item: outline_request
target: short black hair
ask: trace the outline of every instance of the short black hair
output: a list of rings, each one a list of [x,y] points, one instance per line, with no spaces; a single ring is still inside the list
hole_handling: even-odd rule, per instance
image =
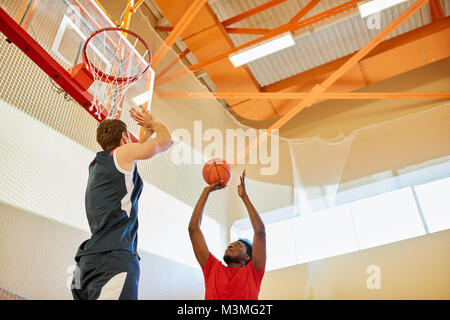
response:
[[[252,242],[247,239],[243,238],[240,238],[237,240],[245,244],[246,248],[246,252],[248,256],[249,254],[250,259],[249,262],[252,258],[252,246],[253,246]]]

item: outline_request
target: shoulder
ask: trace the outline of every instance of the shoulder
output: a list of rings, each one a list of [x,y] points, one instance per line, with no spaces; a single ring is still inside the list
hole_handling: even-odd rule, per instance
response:
[[[259,270],[256,269],[253,264],[253,261],[251,261],[244,267],[247,268],[257,279],[261,280],[264,275],[265,271],[265,267]]]
[[[219,267],[223,264],[211,253],[210,252],[206,263],[205,266],[202,267],[203,272],[210,271],[208,270],[220,268]]]
[[[214,265],[219,265],[222,263],[211,253],[210,252],[207,260],[207,264]]]
[[[133,173],[136,163],[135,159],[130,161],[126,159],[125,159],[124,155],[128,152],[127,151],[132,144],[126,144],[121,146],[120,146],[112,150],[110,153],[113,157],[115,166],[116,166],[117,170],[124,174],[129,174]]]

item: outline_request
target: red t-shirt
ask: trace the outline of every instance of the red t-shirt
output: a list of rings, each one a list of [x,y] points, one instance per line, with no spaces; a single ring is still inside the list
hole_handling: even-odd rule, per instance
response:
[[[206,265],[202,269],[204,275],[206,292],[205,293],[205,300],[258,300],[258,297],[262,280],[264,275],[265,268],[256,271],[251,260],[246,266],[233,268],[224,266],[220,261],[211,254],[210,253]]]

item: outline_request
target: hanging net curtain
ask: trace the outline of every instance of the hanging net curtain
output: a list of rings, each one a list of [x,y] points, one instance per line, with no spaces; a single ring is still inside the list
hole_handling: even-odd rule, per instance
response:
[[[354,139],[354,135],[347,137],[339,137],[333,140],[324,140],[317,137],[300,142],[298,141],[289,141],[289,146],[292,162],[295,206],[298,215],[311,213],[329,208],[333,206],[335,201],[335,197],[341,180],[343,170],[347,161],[348,155]]]
[[[415,184],[424,183],[438,179],[434,174],[419,176],[415,172],[423,168],[440,166],[438,173],[441,177],[450,176],[450,144],[442,141],[450,142],[450,104],[447,103],[429,110],[420,112],[356,130],[347,137],[338,137],[333,140],[326,140],[318,138],[305,139],[300,141],[289,141],[289,145],[293,169],[293,186],[295,197],[295,205],[298,215],[316,212],[350,201],[379,194]],[[347,190],[364,186],[370,184],[370,188],[360,192],[358,198],[343,197],[339,194]]]

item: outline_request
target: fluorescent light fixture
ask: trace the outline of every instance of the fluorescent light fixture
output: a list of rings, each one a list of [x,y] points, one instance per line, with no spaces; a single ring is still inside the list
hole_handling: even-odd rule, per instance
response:
[[[373,14],[389,8],[396,5],[406,1],[408,0],[375,0],[361,4],[358,5],[361,17],[364,18]]]
[[[295,42],[290,32],[288,32],[279,36],[258,44],[255,46],[240,52],[235,53],[230,55],[229,58],[232,63],[236,68],[247,63],[276,52],[295,45]]]

